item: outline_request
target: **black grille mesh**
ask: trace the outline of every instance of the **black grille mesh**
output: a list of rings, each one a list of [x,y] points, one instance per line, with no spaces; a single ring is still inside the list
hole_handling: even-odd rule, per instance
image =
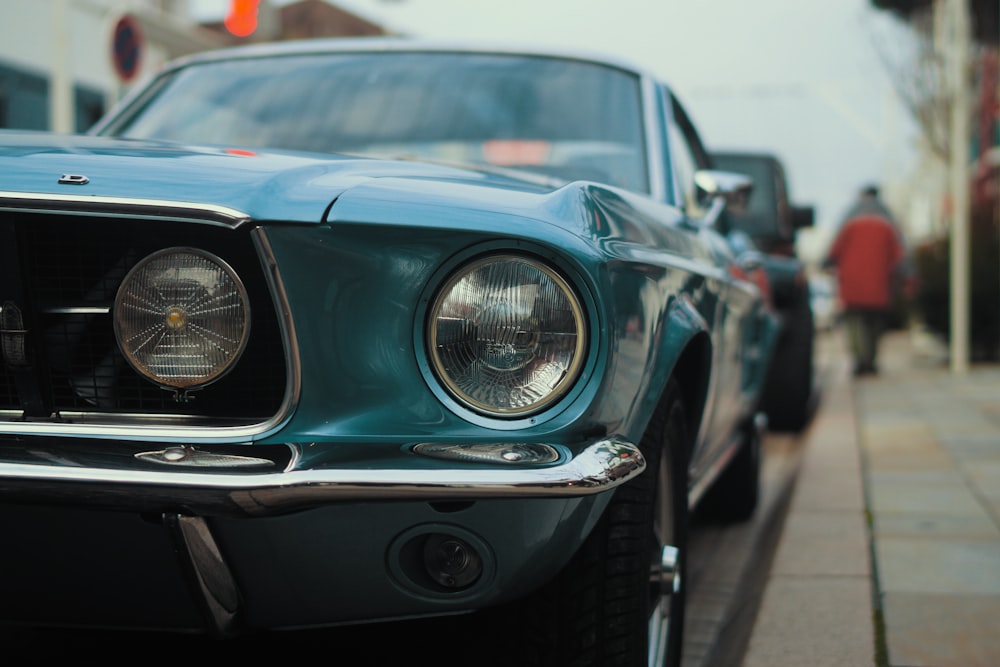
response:
[[[59,419],[75,412],[112,415],[147,414],[187,415],[227,424],[260,422],[278,412],[285,390],[284,352],[275,312],[249,232],[207,225],[146,220],[116,220],[37,214],[0,218],[5,234],[14,234],[17,242],[0,248],[0,261],[16,261],[10,254],[16,244],[22,285],[16,290],[0,288],[4,300],[16,293],[30,327],[29,342],[36,356],[35,380]],[[179,246],[201,248],[226,260],[242,279],[250,295],[252,319],[250,339],[243,356],[227,376],[192,394],[193,399],[183,402],[138,375],[123,358],[116,344],[110,312],[120,280],[136,263],[156,250]],[[0,364],[0,410],[20,410],[23,398],[7,363]]]

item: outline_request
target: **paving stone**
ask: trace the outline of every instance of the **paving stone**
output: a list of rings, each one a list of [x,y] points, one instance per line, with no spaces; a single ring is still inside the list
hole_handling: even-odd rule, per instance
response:
[[[930,516],[922,514],[904,513],[877,513],[873,520],[875,534],[878,538],[887,537],[911,537],[941,539],[967,538],[976,540],[989,539],[998,539],[1000,532],[997,526],[985,513],[975,516],[950,516],[944,515]]]
[[[985,493],[982,497],[983,502],[985,503],[987,512],[993,517],[994,521],[997,525],[1000,525],[1000,490],[992,490],[991,492]]]
[[[988,489],[1000,489],[1000,461],[987,461],[974,465],[970,465],[966,469],[971,481],[980,487]]]
[[[978,516],[983,513],[983,508],[966,485],[960,483],[950,484],[921,484],[917,482],[883,482],[876,484],[870,484],[868,496],[870,500],[872,510],[877,513],[886,512],[905,512],[932,515],[965,515]]]
[[[1000,664],[1000,635],[997,624],[1000,617],[1000,596],[897,593],[887,593],[882,601],[890,666],[913,667],[995,667]]]
[[[857,449],[845,448],[843,444],[843,437],[839,435],[839,441],[832,446],[816,446],[811,442],[805,459],[811,467],[816,469],[824,474],[841,473],[857,475],[861,467],[861,459]]]
[[[784,527],[781,542],[772,565],[772,575],[787,575],[842,576],[846,575],[869,576],[871,572],[870,553],[866,531],[859,514],[840,512],[795,512],[787,517]]]
[[[949,448],[960,449],[968,447],[971,448],[981,448],[985,451],[989,451],[996,452],[1000,446],[997,434],[993,433],[988,434],[974,435],[941,434],[938,439],[941,445]]]
[[[882,470],[869,472],[867,478],[869,486],[878,486],[883,484],[898,485],[951,485],[959,487],[965,484],[966,479],[962,472],[956,466],[951,468],[940,468],[913,470]]]
[[[866,447],[906,453],[928,447],[939,447],[931,426],[915,418],[901,425],[896,425],[891,428],[873,423],[869,420],[861,420],[859,428],[862,444]]]
[[[945,469],[955,466],[954,460],[942,448],[919,450],[915,449],[908,451],[879,449],[868,447],[865,451],[865,462],[867,469],[875,471],[886,470],[912,470]]]
[[[857,611],[871,611],[871,585],[868,577],[797,578],[793,577],[775,577],[769,584],[742,667],[863,667],[874,664],[874,636],[872,614]]]
[[[1000,595],[1000,540],[950,540],[888,537],[879,536],[875,548],[880,588],[884,592],[896,592],[975,595],[993,594]]]
[[[946,433],[953,437],[963,437],[992,434],[997,432],[996,426],[991,420],[985,419],[973,410],[954,407],[946,412],[942,411],[929,417],[936,430],[940,433]]]
[[[864,493],[860,475],[856,472],[849,474],[835,474],[818,467],[807,467],[801,471],[797,481],[793,501],[798,509],[810,511],[851,510],[861,514],[865,508]]]

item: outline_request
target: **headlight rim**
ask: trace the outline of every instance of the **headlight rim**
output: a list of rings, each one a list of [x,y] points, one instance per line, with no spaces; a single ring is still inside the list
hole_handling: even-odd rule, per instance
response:
[[[122,356],[132,369],[143,378],[165,390],[186,393],[200,390],[220,380],[234,369],[248,346],[252,325],[252,308],[249,293],[243,280],[231,264],[213,252],[193,246],[172,246],[151,252],[135,262],[119,283],[112,308],[112,326],[117,347]],[[204,258],[220,267],[231,279],[238,293],[244,313],[242,332],[239,344],[226,364],[199,382],[181,384],[177,383],[171,384],[149,370],[147,366],[138,361],[123,340],[119,318],[121,296],[125,287],[138,271],[165,254],[191,254]]]
[[[537,423],[544,415],[565,402],[567,397],[577,392],[588,367],[592,362],[591,342],[595,334],[592,327],[590,302],[562,263],[553,255],[524,249],[520,245],[516,248],[502,246],[469,253],[449,264],[447,270],[439,273],[440,279],[434,282],[421,313],[425,371],[431,376],[444,396],[459,409],[459,414],[476,422],[484,418],[495,426],[500,424],[513,428]],[[442,362],[437,352],[436,314],[442,301],[462,278],[486,264],[512,260],[526,263],[545,273],[563,292],[571,306],[577,330],[577,338],[572,363],[554,390],[541,400],[525,408],[515,409],[498,409],[467,399],[442,370]]]

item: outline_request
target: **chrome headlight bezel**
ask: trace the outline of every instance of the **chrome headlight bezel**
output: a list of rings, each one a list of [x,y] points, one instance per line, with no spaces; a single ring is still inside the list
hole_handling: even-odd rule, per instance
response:
[[[246,348],[250,333],[251,317],[249,296],[241,279],[229,264],[214,254],[197,248],[178,246],[159,250],[148,255],[134,265],[119,284],[113,308],[113,328],[120,352],[131,367],[141,376],[164,389],[183,392],[198,390],[220,379],[233,369]],[[219,363],[208,364],[206,372],[184,376],[167,376],[157,371],[150,363],[149,355],[139,354],[140,345],[133,344],[133,336],[127,330],[130,326],[129,315],[134,316],[140,309],[150,304],[128,302],[136,297],[133,291],[137,281],[146,280],[145,272],[156,269],[156,265],[173,256],[187,256],[203,263],[202,270],[214,270],[223,276],[229,306],[236,314],[231,335],[224,345],[213,343],[224,358]],[[155,304],[163,309],[159,314],[163,325],[152,316],[144,335],[168,334],[170,329],[188,330],[188,317],[199,315],[189,309],[190,304],[183,303],[183,298],[171,298],[164,294],[162,303]],[[219,331],[205,326],[207,334],[222,335]],[[173,267],[181,275],[183,268]]]
[[[535,255],[506,249],[476,256],[459,264],[444,277],[432,294],[424,319],[424,335],[427,363],[438,385],[449,399],[472,414],[510,422],[535,416],[550,409],[568,395],[578,382],[587,363],[591,334],[586,304],[571,281],[550,261]],[[476,273],[498,264],[516,265],[534,272],[540,281],[546,281],[546,290],[559,294],[566,301],[564,313],[572,320],[574,336],[569,362],[558,368],[560,378],[551,384],[544,395],[523,405],[507,405],[489,404],[466,392],[449,370],[440,353],[438,323],[443,304],[464,281]],[[507,370],[490,367],[493,372],[501,373]],[[483,296],[483,303],[497,290]],[[517,367],[510,372],[521,370]]]

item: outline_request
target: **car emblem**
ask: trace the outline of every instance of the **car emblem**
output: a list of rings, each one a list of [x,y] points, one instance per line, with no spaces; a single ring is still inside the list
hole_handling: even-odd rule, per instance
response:
[[[86,175],[72,174],[63,174],[58,180],[58,184],[86,185],[90,180]]]

